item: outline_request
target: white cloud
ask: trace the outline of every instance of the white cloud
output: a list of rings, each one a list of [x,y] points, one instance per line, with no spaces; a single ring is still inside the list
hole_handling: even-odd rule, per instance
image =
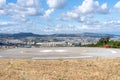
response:
[[[118,1],[114,6],[116,12],[120,12],[120,1]]]
[[[84,0],[82,4],[83,5],[78,6],[76,10],[76,12],[86,14],[88,13],[95,12],[96,8],[98,8],[99,4],[98,1],[88,0]]]
[[[6,0],[0,0],[0,14],[5,14],[4,7],[6,4]]]
[[[65,7],[67,1],[65,0],[47,0],[47,5],[48,5],[50,9],[46,10],[44,16],[42,17],[49,18],[50,16],[50,14],[53,14],[51,13],[55,11],[55,9],[61,9]]]
[[[10,16],[15,20],[25,22],[29,21],[29,19],[27,19],[25,15],[12,15],[14,16]]]
[[[21,17],[24,16],[43,16],[43,14],[44,12],[40,6],[39,0],[26,0],[28,1],[22,0],[17,0],[17,3],[11,3],[5,4],[6,2],[5,0],[0,0],[0,5],[4,4],[4,5],[5,6],[1,8],[0,6],[0,14],[8,15],[15,19],[20,19],[20,21],[23,20],[21,21],[26,21],[26,18],[25,20],[26,17]]]
[[[0,8],[4,6],[6,4],[6,0],[0,0]]]
[[[62,14],[62,18],[60,19],[64,20],[67,20],[78,19],[80,18],[80,15],[77,13],[72,11],[70,12],[64,13]]]
[[[113,6],[116,8],[120,9],[120,1],[119,1]]]
[[[26,0],[28,1],[22,0],[17,0],[17,4],[24,7],[32,7],[39,6],[39,0]]]
[[[18,0],[17,3],[17,4],[19,8],[18,9],[20,14],[20,11],[23,16],[23,14],[26,15],[40,15],[41,14],[41,10],[40,7],[39,0],[28,0],[26,1],[22,0]]]
[[[50,8],[59,9],[64,8],[66,4],[66,0],[47,0],[47,3]]]
[[[104,3],[101,7],[101,9],[107,9],[107,3]]]
[[[58,33],[74,33],[87,32],[92,32],[101,31],[101,26],[99,25],[88,25],[84,24],[80,25],[68,24],[57,24],[54,29],[53,32]]]
[[[89,22],[93,20],[93,17],[92,19],[90,15],[99,14],[106,14],[110,13],[110,9],[107,8],[107,3],[105,3],[100,6],[98,1],[90,0],[84,0],[81,5],[77,6],[74,10],[70,11],[67,12],[62,14],[60,17],[61,20],[72,20],[80,22],[85,22],[85,23]]]
[[[116,26],[120,26],[120,20],[111,20],[104,22],[105,25],[109,25]]]
[[[107,8],[107,3],[106,3],[102,4],[102,5],[98,11],[99,13],[103,14],[107,14],[111,12],[111,10]]]
[[[74,24],[74,21],[73,24],[70,25],[70,23],[65,25],[63,24],[59,24],[56,26],[54,31],[57,33],[58,32],[64,32],[69,33],[72,32],[70,33],[75,32],[73,33],[82,32],[96,32],[100,33],[98,32],[102,33],[100,32],[105,33],[114,33],[119,32],[120,28],[120,20],[110,20],[102,22],[98,22],[93,20],[93,22],[89,22],[91,21],[89,19],[88,22],[81,24],[76,24],[78,25]],[[118,30],[115,30],[116,29]]]
[[[48,9],[47,11],[46,9],[44,16],[42,17],[49,18],[50,14],[55,10],[53,9]]]
[[[7,27],[15,25],[17,25],[17,23],[16,22],[6,21],[0,21],[0,26],[3,27]]]
[[[27,31],[24,27],[20,26],[13,25],[15,26],[12,26],[0,28],[0,32],[3,33],[15,33],[22,32],[26,31],[27,33]]]
[[[4,10],[2,9],[0,9],[0,14],[6,14]]]
[[[86,14],[95,13],[106,14],[110,12],[110,9],[107,8],[107,3],[104,3],[100,6],[98,1],[90,0],[84,0],[83,3],[76,8],[75,11],[76,12],[80,14]]]

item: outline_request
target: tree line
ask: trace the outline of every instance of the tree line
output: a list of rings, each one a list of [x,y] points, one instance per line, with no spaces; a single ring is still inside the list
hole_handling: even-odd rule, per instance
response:
[[[110,40],[110,38],[111,37],[107,36],[105,37],[104,37],[100,39],[99,40],[96,44],[89,44],[84,46],[89,47],[105,47],[105,45],[109,45],[110,48],[120,48],[120,41]]]

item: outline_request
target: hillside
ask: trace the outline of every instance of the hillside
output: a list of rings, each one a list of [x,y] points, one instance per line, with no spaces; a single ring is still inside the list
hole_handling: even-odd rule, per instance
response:
[[[120,35],[108,34],[92,33],[86,33],[72,34],[55,34],[47,35],[43,35],[31,33],[20,33],[12,34],[8,34],[0,33],[0,38],[12,38],[16,39],[30,37],[86,37],[99,38],[106,36],[110,36],[112,38],[118,36],[116,37],[120,37]]]

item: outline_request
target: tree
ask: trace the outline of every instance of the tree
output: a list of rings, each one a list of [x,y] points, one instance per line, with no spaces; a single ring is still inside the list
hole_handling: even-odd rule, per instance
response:
[[[105,36],[104,39],[104,43],[107,44],[109,43],[110,37],[109,36]]]
[[[104,45],[109,43],[110,37],[109,36],[105,36],[105,37],[100,39],[97,43],[98,46],[104,46]]]

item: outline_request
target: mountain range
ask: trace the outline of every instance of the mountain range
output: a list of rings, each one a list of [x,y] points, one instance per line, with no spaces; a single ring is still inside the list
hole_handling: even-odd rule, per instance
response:
[[[43,35],[31,33],[20,33],[10,34],[0,33],[0,38],[10,38],[17,39],[29,37],[88,37],[97,38],[101,38],[107,36],[111,37],[112,38],[116,37],[120,37],[120,35],[109,34],[105,34],[101,33],[103,34],[99,33],[85,33],[71,34],[57,34]]]

